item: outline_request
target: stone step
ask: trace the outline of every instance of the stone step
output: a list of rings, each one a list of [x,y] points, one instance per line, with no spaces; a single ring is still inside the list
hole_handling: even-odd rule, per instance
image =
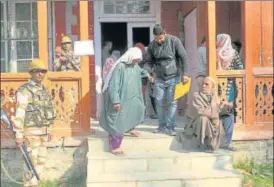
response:
[[[124,136],[123,142],[121,147],[122,147],[124,151],[129,152],[148,152],[152,151],[152,152],[171,149],[172,150],[180,149],[183,146],[177,142],[175,138],[164,134],[154,134],[152,131],[157,127],[150,125],[140,125],[135,129],[138,130],[141,134],[141,136],[137,138],[136,137]],[[104,152],[109,151],[108,134],[99,127],[94,126],[95,133],[92,135],[88,137],[89,150],[92,152]],[[179,131],[182,129],[176,129]]]
[[[104,174],[92,175],[88,175],[87,183],[87,187],[221,187],[241,187],[241,179],[237,172],[215,171],[211,172],[158,172],[131,173]]]
[[[219,150],[212,154],[200,152],[168,151],[156,152],[138,153],[126,152],[124,156],[116,156],[110,153],[98,153],[90,152],[87,154],[88,160],[88,171],[90,175],[101,173],[112,173],[143,172],[168,172],[197,171],[201,171],[224,170],[232,170],[232,158],[231,153],[223,150]]]

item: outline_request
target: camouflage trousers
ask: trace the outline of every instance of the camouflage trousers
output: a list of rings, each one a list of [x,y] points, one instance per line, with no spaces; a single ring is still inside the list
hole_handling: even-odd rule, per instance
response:
[[[27,141],[26,145],[29,155],[34,166],[41,180],[41,175],[43,171],[45,163],[47,159],[47,149],[48,139],[49,139],[48,135],[44,135],[40,136],[26,136]],[[35,176],[32,176],[27,167],[25,163],[24,164],[24,172],[23,179],[24,187],[34,187],[38,186],[38,182]]]

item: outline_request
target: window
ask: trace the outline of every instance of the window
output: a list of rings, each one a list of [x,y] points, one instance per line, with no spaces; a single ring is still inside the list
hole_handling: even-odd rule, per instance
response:
[[[107,14],[149,14],[150,12],[150,4],[149,0],[104,0],[104,13]]]
[[[7,41],[5,40],[6,38],[6,32],[4,32],[6,29],[6,24],[5,20],[6,20],[4,16],[5,6],[4,6],[5,4],[1,2],[1,54],[0,58],[1,64],[1,72],[5,72],[6,68],[7,69],[5,61],[7,54],[6,55]]]
[[[24,72],[28,71],[28,63],[34,58],[38,58],[38,46],[37,39],[38,41],[37,18],[37,2],[10,2],[4,1],[6,2],[1,2],[1,72]]]

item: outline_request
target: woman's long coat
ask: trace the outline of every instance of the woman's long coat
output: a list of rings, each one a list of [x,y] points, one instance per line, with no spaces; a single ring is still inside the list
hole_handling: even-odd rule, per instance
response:
[[[145,106],[143,100],[142,91],[141,86],[142,88],[141,78],[148,75],[147,71],[142,69],[137,65],[130,64],[130,65],[121,62],[116,66],[114,70],[107,89],[103,94],[103,106],[101,111],[100,120],[99,122],[101,127],[110,134],[115,135],[121,135],[141,123],[144,118]],[[116,111],[112,105],[120,103],[121,107],[119,111]]]

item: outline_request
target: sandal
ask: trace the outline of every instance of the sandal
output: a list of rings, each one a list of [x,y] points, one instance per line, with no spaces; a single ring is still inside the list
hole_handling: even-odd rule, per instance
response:
[[[140,137],[140,133],[134,130],[128,132],[124,135],[128,135],[134,137]]]
[[[206,149],[205,152],[208,153],[213,153],[215,151],[212,149]]]
[[[125,153],[121,150],[122,151],[112,151],[110,152],[116,156],[123,156],[124,154]]]

